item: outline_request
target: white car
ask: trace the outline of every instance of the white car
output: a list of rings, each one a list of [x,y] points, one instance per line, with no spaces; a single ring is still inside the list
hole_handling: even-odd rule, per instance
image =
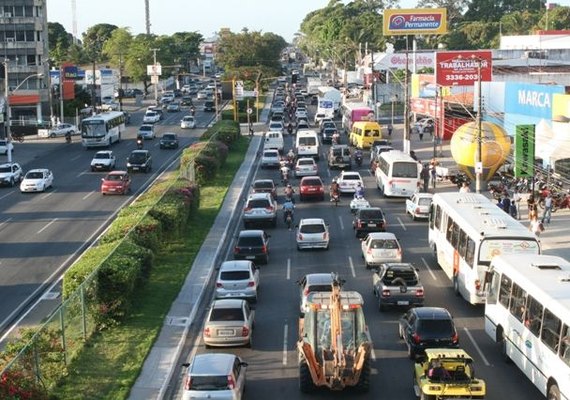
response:
[[[297,228],[296,239],[297,249],[300,250],[310,248],[322,248],[328,251],[329,245],[329,231],[328,226],[323,219],[317,218],[305,218],[300,220]]]
[[[269,131],[274,131],[281,132],[283,135],[284,131],[284,125],[282,121],[274,121],[269,124]]]
[[[377,266],[384,263],[389,263],[393,262],[398,263],[402,262],[402,249],[398,240],[393,233],[385,232],[371,232],[363,239],[361,245],[362,255],[365,261],[366,268]]]
[[[204,90],[199,90],[197,94],[197,100],[206,100],[208,97],[208,92],[207,92]]]
[[[194,117],[192,116],[184,116],[180,122],[180,127],[183,129],[194,129],[196,125],[196,122]]]
[[[94,156],[92,160],[90,165],[91,171],[101,171],[105,170],[110,171],[114,169],[116,163],[116,159],[112,151],[108,150],[104,150],[102,151],[98,151]]]
[[[316,113],[314,117],[314,125],[319,126],[320,126],[320,121],[326,117],[324,113]]]
[[[413,220],[415,220],[418,218],[429,218],[429,211],[433,198],[433,194],[429,193],[414,193],[411,199],[406,199],[406,213],[410,215]]]
[[[297,160],[294,170],[295,177],[310,176],[318,175],[318,168],[316,163],[314,159],[309,157],[302,157]]]
[[[152,124],[156,123],[160,121],[160,116],[158,112],[151,111],[147,111],[144,116],[143,119],[143,123],[146,124]]]
[[[270,149],[265,149],[262,154],[261,161],[261,168],[272,167],[280,167],[280,156],[278,150]]]
[[[22,193],[29,192],[44,192],[48,188],[53,186],[53,182],[54,178],[53,173],[48,169],[34,169],[27,172],[22,181],[20,185],[20,190]]]
[[[154,139],[155,135],[154,129],[154,125],[150,124],[144,124],[139,127],[138,133],[142,138],[146,140],[150,140]]]
[[[12,153],[14,150],[13,143],[8,141],[4,139],[0,139],[0,154],[5,154],[5,156],[8,152],[8,150],[9,148]]]
[[[66,134],[75,135],[79,132],[77,126],[67,123],[61,123],[50,129],[49,133],[49,137],[52,138],[64,136],[66,136]]]
[[[119,110],[119,103],[112,101],[108,102],[101,105],[101,110],[104,111],[115,111]]]
[[[306,110],[302,109],[297,109],[296,113],[295,111],[295,116],[297,119],[302,118],[308,118]]]
[[[337,182],[339,186],[339,191],[342,193],[355,193],[357,187],[359,183],[364,189],[364,183],[361,176],[359,172],[353,171],[342,171],[340,175],[337,178]]]
[[[259,269],[249,260],[230,260],[222,263],[219,270],[216,282],[215,295],[215,299],[234,298],[243,299],[253,302],[257,302],[257,295],[259,284]]]
[[[21,166],[17,163],[5,163],[0,165],[0,186],[9,186],[11,187],[18,183],[22,180],[23,176],[23,171]]]

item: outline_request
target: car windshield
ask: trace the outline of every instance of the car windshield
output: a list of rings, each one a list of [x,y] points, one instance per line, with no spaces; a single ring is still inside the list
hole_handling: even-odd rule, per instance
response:
[[[28,172],[26,175],[26,179],[42,179],[43,177],[43,173],[41,172]]]
[[[211,313],[210,317],[210,321],[244,321],[244,316],[243,311],[240,306],[240,308],[214,308]]]
[[[154,117],[158,114],[155,112],[148,112],[144,115],[147,117]]]
[[[346,174],[342,176],[343,181],[344,180],[361,180],[360,176],[355,174]]]
[[[191,375],[191,390],[205,390],[203,391],[212,390],[227,390],[228,386],[228,380],[227,376],[201,376]]]
[[[253,237],[243,236],[245,237],[240,237],[238,242],[238,246],[247,247],[251,247],[262,246],[263,244],[262,239],[259,237]]]
[[[186,122],[191,122],[195,119],[192,117],[185,117],[182,119]]]
[[[152,127],[150,126],[141,126],[139,129],[139,131],[151,131],[152,129]]]
[[[225,281],[247,280],[251,277],[249,271],[243,271],[222,271],[220,275],[220,280]]]
[[[453,334],[453,330],[452,321],[445,319],[423,319],[419,321],[418,332],[429,335],[451,337]]]
[[[123,175],[115,174],[108,174],[106,178],[107,181],[122,181],[123,179]]]
[[[175,140],[176,138],[177,137],[173,134],[164,134],[163,137],[163,139],[168,140]]]
[[[431,198],[420,198],[418,202],[418,205],[423,206],[430,206],[431,202],[432,202]]]
[[[320,179],[306,179],[302,181],[303,186],[321,186],[322,184],[322,183]]]
[[[298,165],[314,165],[314,161],[312,159],[308,159],[304,160],[302,159],[298,161]]]
[[[9,166],[0,166],[0,173],[11,173],[12,171],[11,167]]]
[[[109,153],[98,153],[93,157],[96,159],[109,159],[111,158]]]
[[[380,239],[376,239],[371,241],[370,246],[373,249],[398,249],[398,245],[396,241],[392,239],[386,239],[388,240]]]
[[[147,159],[146,158],[145,154],[141,153],[132,153],[130,157],[130,161],[133,162],[137,163],[138,162],[143,162]]]
[[[412,178],[418,178],[418,164],[414,162],[395,162],[393,165],[393,170],[392,175],[393,177]]]
[[[271,157],[273,158],[278,157],[278,153],[271,151],[268,151],[264,152],[264,157]]]
[[[302,137],[298,138],[298,142],[300,146],[316,146],[317,142],[317,141],[316,137],[315,137],[309,136],[311,137]]]
[[[253,199],[255,200],[250,200],[248,203],[248,208],[266,208],[271,206],[268,200],[264,199]]]
[[[304,224],[299,228],[300,233],[311,234],[315,234],[327,232],[325,226],[321,223],[318,224]]]
[[[253,187],[257,189],[273,189],[274,186],[272,182],[268,181],[261,181],[259,182],[254,182],[254,183]]]
[[[382,219],[383,217],[382,211],[378,210],[369,210],[364,209],[360,210],[359,215],[361,219]]]
[[[107,133],[105,123],[104,121],[84,120],[82,123],[82,136],[87,138],[91,138],[102,137]]]

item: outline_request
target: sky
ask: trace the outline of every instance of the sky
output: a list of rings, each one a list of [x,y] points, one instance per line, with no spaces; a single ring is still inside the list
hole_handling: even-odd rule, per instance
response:
[[[282,36],[286,41],[291,42],[303,19],[309,12],[326,7],[329,0],[150,0],[151,32],[158,35],[170,35],[176,32],[200,32],[205,39],[210,37],[221,28],[226,27],[235,33],[246,27],[251,31],[271,32]],[[91,26],[101,23],[107,23],[122,27],[129,27],[132,34],[145,33],[145,0],[76,0],[77,29],[79,37]],[[48,21],[61,23],[67,31],[72,34],[72,0],[47,0]],[[416,1],[411,0],[400,0],[400,7],[405,8],[415,7]]]

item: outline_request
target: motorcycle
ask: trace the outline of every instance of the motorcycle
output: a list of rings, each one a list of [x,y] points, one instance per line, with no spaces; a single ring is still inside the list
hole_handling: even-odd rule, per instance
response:
[[[284,165],[280,169],[281,175],[281,179],[284,185],[287,185],[289,180],[289,167],[288,167]]]
[[[331,196],[331,202],[334,202],[335,206],[338,206],[338,204],[340,200],[340,196],[337,190],[336,192],[332,192],[330,196]]]
[[[287,128],[287,131],[289,135],[292,135],[293,131],[293,128],[291,124],[289,124]]]
[[[362,166],[363,159],[363,155],[361,151],[357,151],[355,154],[355,161],[358,167]]]
[[[293,219],[293,211],[289,209],[285,210],[284,211],[284,221],[290,231],[292,225]]]
[[[340,143],[340,135],[338,133],[334,133],[332,136],[332,144],[335,145],[339,145]]]
[[[469,177],[464,173],[460,172],[450,176],[450,181],[457,186],[458,189],[462,187],[464,182],[469,186],[471,185],[471,181]]]
[[[71,135],[72,134],[68,133],[65,135],[65,139],[66,143],[71,143],[72,141]]]
[[[138,140],[137,138],[136,146],[137,144],[137,149],[142,149],[143,147],[143,140],[139,138]]]

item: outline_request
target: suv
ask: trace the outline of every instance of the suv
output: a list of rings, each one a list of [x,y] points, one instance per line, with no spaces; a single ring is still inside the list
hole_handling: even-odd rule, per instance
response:
[[[248,260],[236,260],[232,261],[226,261],[221,264],[216,283],[215,296],[217,299],[228,298],[239,298],[248,300],[253,302],[257,302],[257,292],[259,285],[259,272],[253,262]]]
[[[234,259],[238,260],[242,259],[251,260],[255,263],[258,259],[263,264],[268,264],[268,252],[269,250],[268,243],[270,236],[262,230],[244,230],[239,233],[236,244],[234,248]]]
[[[187,400],[197,398],[209,398],[215,396],[215,398],[241,399],[245,388],[246,380],[246,371],[248,364],[242,361],[240,357],[232,354],[218,353],[207,353],[203,354],[196,354],[191,363],[186,363],[182,365],[188,368],[186,374],[182,399]]]
[[[329,168],[341,168],[339,169],[347,168],[351,169],[351,155],[349,146],[345,145],[334,145],[329,148],[328,157],[327,156]]]
[[[0,185],[4,185],[12,187],[17,183],[21,182],[23,178],[23,171],[21,166],[17,163],[5,163],[0,165]]]
[[[277,204],[270,193],[254,193],[249,195],[245,205],[243,216],[243,222],[246,229],[253,223],[258,223],[269,222],[274,228],[277,223]]]
[[[204,111],[207,112],[216,112],[215,105],[214,101],[208,100],[206,100],[204,104]]]
[[[361,237],[363,233],[378,232],[384,232],[386,229],[386,223],[384,215],[382,211],[379,207],[372,207],[368,208],[360,208],[356,210],[353,222],[353,228],[355,232],[355,237]]]
[[[426,348],[458,348],[459,344],[459,338],[451,315],[447,309],[436,307],[423,307],[419,308],[412,308],[399,319],[399,337],[404,340],[408,350],[408,358],[415,359],[417,355],[423,355]]]
[[[104,170],[110,171],[114,169],[116,163],[116,159],[112,151],[108,150],[104,150],[102,151],[98,151],[94,156],[92,161],[90,165],[91,171]]]
[[[127,172],[137,171],[141,171],[148,172],[152,169],[152,158],[148,150],[133,150],[127,159]]]
[[[416,268],[412,264],[406,263],[388,263],[380,265],[373,275],[373,292],[378,301],[378,306],[380,311],[384,311],[387,306],[423,306],[424,302],[424,288],[420,281],[419,275]]]
[[[179,142],[178,137],[176,133],[175,133],[168,132],[163,134],[161,139],[160,140],[160,149],[175,149],[179,147]]]

